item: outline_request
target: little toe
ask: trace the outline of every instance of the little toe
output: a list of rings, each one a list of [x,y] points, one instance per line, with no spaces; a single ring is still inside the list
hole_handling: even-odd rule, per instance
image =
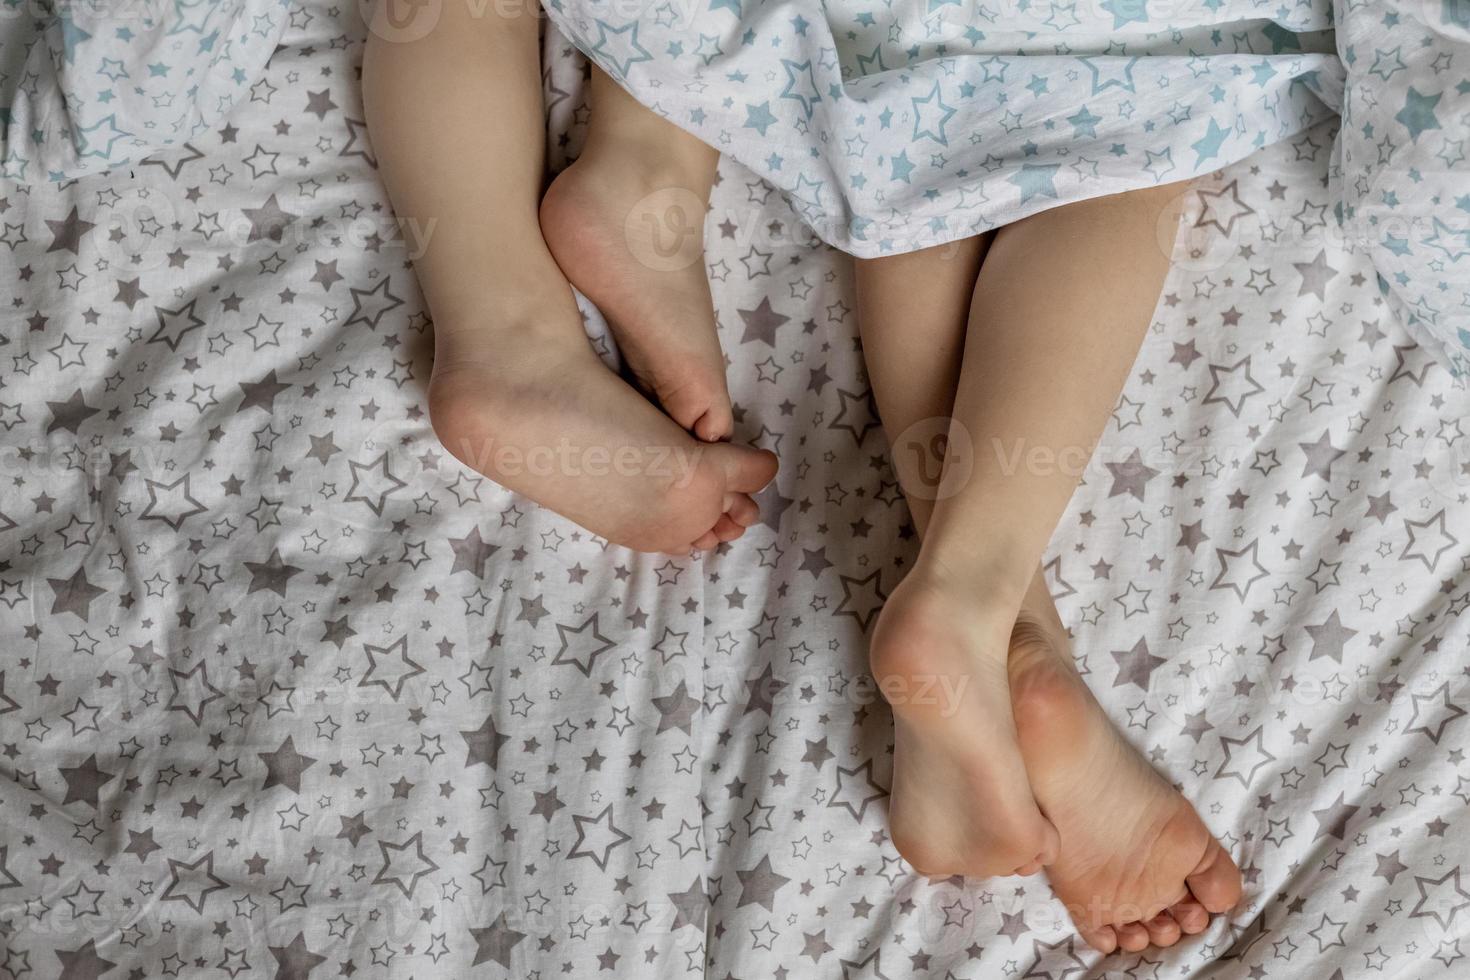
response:
[[[708,551],[718,546],[720,540],[712,530],[703,534],[692,543],[692,550],[697,551]]]
[[[1120,947],[1130,952],[1140,952],[1148,947],[1150,940],[1149,934],[1142,924],[1134,922],[1114,926]]]
[[[1028,876],[1034,874],[1041,869],[1043,863],[1039,860],[1034,860],[1014,870],[1015,876]]]
[[[1161,947],[1171,946],[1178,942],[1181,937],[1181,929],[1179,924],[1167,910],[1144,923],[1152,944]]]
[[[1241,895],[1241,880],[1238,868],[1220,844],[1212,838],[1204,855],[1195,869],[1186,879],[1190,892],[1205,909],[1214,914],[1227,911],[1239,902]]]
[[[1209,915],[1207,910],[1191,897],[1173,905],[1169,911],[1184,933],[1188,935],[1194,935],[1204,931],[1208,927]]]

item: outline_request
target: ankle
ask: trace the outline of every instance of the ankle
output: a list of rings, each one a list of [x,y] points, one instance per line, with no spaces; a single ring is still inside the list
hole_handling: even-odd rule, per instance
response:
[[[671,188],[688,191],[707,203],[719,154],[711,148],[696,141],[658,139],[662,131],[643,135],[635,130],[590,138],[579,163],[603,181],[614,182],[640,195]]]
[[[996,597],[983,580],[969,579],[939,565],[920,560],[901,581],[885,603],[870,648],[870,668],[881,684],[894,677],[911,679],[921,676],[967,676],[975,669],[977,657],[999,664],[1004,662],[1006,645],[1018,607]]]
[[[1019,573],[1014,562],[1007,560],[1002,554],[968,550],[961,552],[930,545],[926,543],[909,575],[925,583],[928,588],[951,594],[962,595],[968,604],[984,610],[988,618],[1014,619],[1027,600],[1033,572],[1023,575]]]
[[[525,363],[528,358],[556,357],[562,352],[592,353],[569,285],[561,276],[544,281],[521,280],[519,286],[499,285],[481,302],[464,302],[442,311],[438,303],[433,307],[434,359],[437,368],[460,363]]]

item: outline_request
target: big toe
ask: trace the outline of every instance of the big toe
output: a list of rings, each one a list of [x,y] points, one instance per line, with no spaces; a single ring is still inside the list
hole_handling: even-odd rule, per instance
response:
[[[707,442],[718,442],[729,439],[733,435],[734,425],[733,411],[727,394],[721,391],[694,420],[690,428],[696,437]]]
[[[664,372],[684,375],[677,386],[656,383],[646,384],[666,414],[682,427],[703,441],[716,442],[728,439],[733,433],[734,424],[733,411],[723,376],[723,363],[707,372],[690,370],[687,365]],[[690,376],[707,373],[707,377]]]
[[[778,466],[777,457],[769,451],[725,444],[717,444],[706,448],[723,473],[727,492],[753,494],[764,488],[775,476]]]
[[[1195,869],[1186,879],[1189,889],[1199,904],[1212,913],[1221,913],[1233,908],[1241,898],[1241,877],[1237,866],[1218,841],[1211,838],[1206,852]]]

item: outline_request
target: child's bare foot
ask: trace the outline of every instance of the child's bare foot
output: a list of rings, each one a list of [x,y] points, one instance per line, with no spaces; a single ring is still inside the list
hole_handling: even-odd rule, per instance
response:
[[[870,648],[871,670],[893,708],[896,741],[890,807],[891,831],[896,848],[914,868],[925,875],[985,877],[1034,873],[1057,854],[1057,834],[1035,804],[1017,742],[1006,670],[1006,648],[1015,610],[991,612],[976,604],[974,591],[920,564],[899,584],[881,612]]]
[[[707,442],[729,438],[733,430],[733,417],[703,257],[703,232],[708,186],[701,196],[678,171],[659,171],[650,161],[589,148],[585,154],[553,181],[542,202],[540,216],[544,238],[567,278],[605,315],[631,372],[677,423]]]
[[[758,509],[751,496],[773,478],[777,464],[773,454],[749,448],[697,441],[602,364],[582,334],[571,295],[562,282],[563,297],[549,297],[543,314],[558,330],[539,322],[521,329],[461,332],[436,325],[436,358],[429,392],[431,421],[445,447],[467,465],[615,543],[642,551],[684,553],[734,539],[758,520]]]
[[[1191,805],[1122,738],[1074,668],[1063,629],[1047,596],[1038,602],[1034,589],[1012,635],[1009,674],[1020,745],[1035,797],[1060,834],[1060,853],[1046,868],[1053,890],[1067,907],[1083,940],[1104,953],[1168,945],[1205,929],[1210,915],[1235,907],[1241,896],[1241,875],[1231,858],[1212,836]]]

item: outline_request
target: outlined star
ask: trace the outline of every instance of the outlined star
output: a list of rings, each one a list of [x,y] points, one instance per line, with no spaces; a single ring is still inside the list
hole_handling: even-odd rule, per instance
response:
[[[555,665],[567,665],[575,667],[585,676],[590,677],[597,661],[598,657],[615,648],[616,644],[609,638],[599,632],[599,613],[594,613],[579,626],[574,627],[568,624],[557,623],[556,628],[561,645],[551,663]]]
[[[612,805],[608,804],[604,809],[595,815],[572,815],[576,838],[567,855],[568,859],[588,858],[601,870],[606,870],[612,853],[618,847],[630,841],[632,837],[614,824],[612,816]]]

